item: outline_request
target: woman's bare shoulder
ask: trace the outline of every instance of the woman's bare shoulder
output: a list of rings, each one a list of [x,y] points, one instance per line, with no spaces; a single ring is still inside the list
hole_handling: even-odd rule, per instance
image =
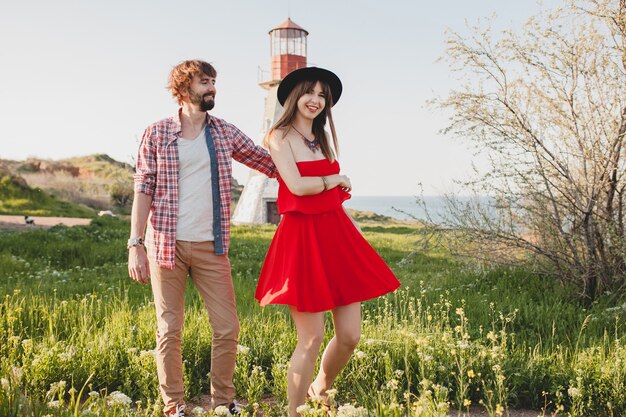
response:
[[[282,146],[286,144],[288,137],[289,128],[285,127],[280,127],[282,128],[277,128],[271,131],[268,135],[268,144],[276,146]]]

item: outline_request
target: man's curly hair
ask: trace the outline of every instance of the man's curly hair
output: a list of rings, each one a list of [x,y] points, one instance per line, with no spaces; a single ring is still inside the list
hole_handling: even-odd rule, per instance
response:
[[[214,67],[210,64],[201,60],[186,60],[175,66],[170,73],[167,88],[171,91],[172,95],[177,101],[179,105],[182,104],[182,95],[188,93],[194,75],[204,74],[210,77],[216,78],[217,73]]]

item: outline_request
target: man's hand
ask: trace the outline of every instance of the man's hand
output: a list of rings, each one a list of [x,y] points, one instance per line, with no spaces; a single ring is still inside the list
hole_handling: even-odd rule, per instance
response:
[[[136,281],[142,284],[147,284],[149,281],[150,274],[148,258],[144,247],[140,245],[129,248],[128,268],[129,276]]]

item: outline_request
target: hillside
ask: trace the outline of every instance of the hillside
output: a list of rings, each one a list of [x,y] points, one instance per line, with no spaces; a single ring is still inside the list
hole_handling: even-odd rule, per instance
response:
[[[64,159],[59,161],[30,158],[25,161],[0,161],[8,170],[14,178],[20,178],[31,188],[42,190],[59,200],[68,202],[94,210],[104,210],[111,209],[121,212],[128,211],[132,198],[132,181],[133,169],[130,165],[116,161],[107,155],[100,154]]]
[[[95,214],[92,209],[78,205],[72,202],[61,200],[54,196],[38,188],[31,187],[21,176],[13,174],[9,168],[0,162],[0,214],[26,215],[37,216],[56,216],[79,217],[91,217]]]

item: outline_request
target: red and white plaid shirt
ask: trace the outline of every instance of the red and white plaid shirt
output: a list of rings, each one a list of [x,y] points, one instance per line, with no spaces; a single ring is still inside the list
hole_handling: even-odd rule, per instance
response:
[[[146,236],[146,245],[149,252],[155,259],[159,266],[169,269],[175,269],[175,250],[178,207],[178,184],[179,164],[177,140],[181,134],[180,110],[175,116],[158,121],[146,128],[139,146],[134,183],[134,191],[153,196]],[[228,250],[230,226],[231,184],[232,180],[232,158],[271,177],[276,177],[277,172],[268,152],[260,146],[255,145],[253,141],[233,125],[207,114],[207,123],[213,140],[217,162],[218,182],[212,179],[212,183],[217,185],[217,190],[213,187],[213,195],[219,196],[218,200],[221,235],[216,237],[216,254],[226,254]]]

